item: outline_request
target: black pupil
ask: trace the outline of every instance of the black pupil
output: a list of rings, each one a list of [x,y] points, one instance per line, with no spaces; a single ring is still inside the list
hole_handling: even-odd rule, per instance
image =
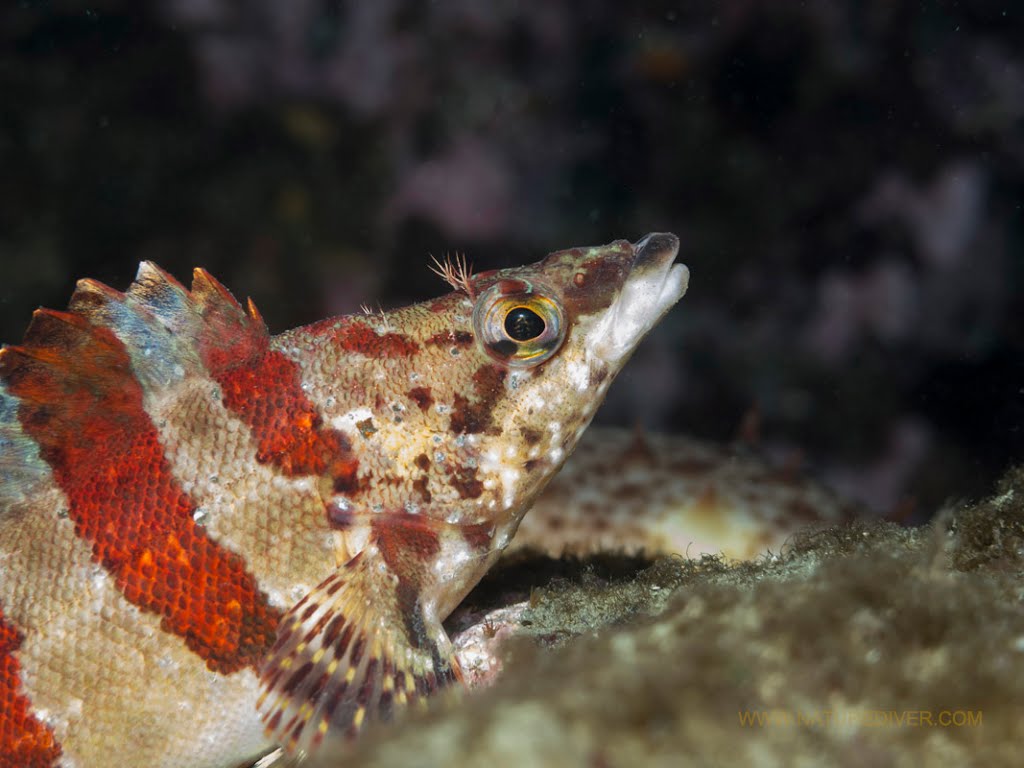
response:
[[[527,307],[516,307],[507,313],[504,324],[505,330],[509,337],[516,341],[525,342],[536,338],[542,334],[545,329],[545,322],[537,313]]]

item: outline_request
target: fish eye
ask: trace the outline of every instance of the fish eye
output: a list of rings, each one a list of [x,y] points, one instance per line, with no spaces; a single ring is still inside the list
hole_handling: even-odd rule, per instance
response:
[[[546,326],[542,317],[533,310],[525,306],[517,306],[508,311],[505,317],[504,327],[507,335],[515,341],[524,342],[534,339],[542,334]]]
[[[489,288],[478,297],[474,310],[474,327],[477,337],[491,357],[510,366],[527,367],[537,365],[548,359],[558,350],[565,338],[566,330],[563,311],[553,292],[523,280],[502,280]]]

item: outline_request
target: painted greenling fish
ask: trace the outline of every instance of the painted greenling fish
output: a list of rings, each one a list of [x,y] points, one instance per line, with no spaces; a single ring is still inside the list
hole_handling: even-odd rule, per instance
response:
[[[148,262],[124,294],[91,280],[80,281],[66,312],[37,310],[23,342],[0,353],[0,768],[48,766],[234,766],[281,746],[294,755],[312,752],[325,740],[346,738],[462,676],[441,623],[511,541],[525,512],[575,446],[611,383],[642,338],[687,290],[688,270],[674,262],[679,242],[673,234],[651,234],[639,241],[560,251],[531,266],[476,274],[450,263],[441,270],[454,290],[441,298],[385,313],[337,317],[271,337],[251,301],[244,308],[204,270],[196,270],[191,291]]]

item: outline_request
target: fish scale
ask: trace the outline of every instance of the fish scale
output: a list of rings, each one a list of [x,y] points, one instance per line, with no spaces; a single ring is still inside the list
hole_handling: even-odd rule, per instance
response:
[[[271,337],[252,301],[243,307],[209,273],[196,269],[190,289],[147,262],[124,294],[91,280],[80,281],[66,312],[38,310],[22,343],[0,353],[0,766],[233,766],[280,746],[299,758],[331,740],[352,738],[372,719],[387,719],[463,675],[441,623],[509,544],[525,512],[576,445],[613,379],[643,337],[686,291],[688,271],[674,262],[679,242],[672,234],[652,234],[639,241],[557,251],[534,265],[473,275],[462,262],[440,268],[453,291],[433,300],[385,313],[343,316]]]

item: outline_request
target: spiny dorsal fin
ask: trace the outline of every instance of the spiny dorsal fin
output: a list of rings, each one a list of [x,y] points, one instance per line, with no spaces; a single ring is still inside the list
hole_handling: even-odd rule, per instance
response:
[[[69,428],[100,400],[117,403],[117,393],[131,391],[136,380],[150,396],[194,375],[204,375],[245,363],[267,348],[269,337],[264,324],[251,302],[247,313],[224,287],[203,270],[197,270],[191,292],[150,262],[142,262],[135,281],[124,294],[91,279],[80,280],[65,312],[43,309],[37,310],[21,344],[0,349],[0,501],[22,501],[48,472],[35,443],[26,436],[19,420],[29,405],[38,418],[56,419]],[[116,426],[117,411],[108,413],[112,429]]]
[[[258,312],[248,315],[225,287],[203,269],[197,268],[194,273],[191,295],[195,306],[203,322],[203,331],[200,336],[200,349],[204,362],[211,371],[220,371],[250,359],[265,350],[268,338],[266,329]],[[250,310],[255,310],[254,305],[249,301]]]
[[[132,360],[133,367],[144,385],[167,386],[186,375],[199,372],[200,364],[213,373],[245,362],[266,349],[268,334],[262,319],[251,300],[246,311],[220,283],[204,270],[196,268],[191,292],[186,290],[178,281],[151,262],[141,262],[135,281],[124,294],[92,279],[80,280],[70,301],[68,314],[45,310],[37,311],[22,348],[52,347],[50,335],[59,331],[52,324],[39,321],[57,319],[85,330],[90,327],[109,329],[125,347]],[[68,360],[69,369],[75,369],[75,360]]]
[[[387,720],[406,705],[421,701],[437,687],[463,678],[440,621],[427,615],[418,599],[406,593],[401,579],[391,572],[376,546],[371,544],[307,595],[280,621],[277,643],[264,664],[261,675],[262,694],[257,706],[271,736],[292,753],[309,753],[316,749],[328,733],[352,738],[372,719]]]

